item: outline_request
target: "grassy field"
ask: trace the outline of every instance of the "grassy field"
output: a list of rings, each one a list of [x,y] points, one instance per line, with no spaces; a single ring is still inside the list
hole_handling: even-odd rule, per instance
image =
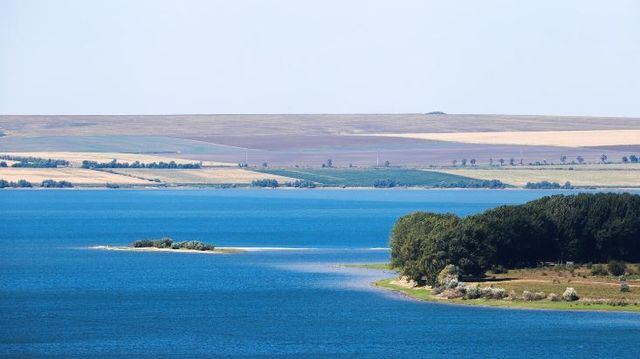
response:
[[[475,132],[437,133],[394,133],[368,134],[372,136],[379,136],[431,140],[468,143],[483,144],[521,145],[534,146],[586,147],[601,146],[632,145],[640,145],[640,130],[600,130],[578,131],[525,131]]]
[[[137,161],[145,163],[158,162],[168,162],[173,161],[177,163],[194,163],[199,161],[191,160],[167,156],[140,154],[108,152],[67,152],[45,151],[37,151],[33,152],[1,152],[0,155],[5,155],[29,157],[35,157],[49,159],[57,159],[66,160],[70,162],[73,167],[80,167],[82,161],[86,160],[100,162],[108,162],[115,159],[119,162],[127,162],[131,163]],[[202,161],[202,166],[232,166],[236,167],[237,163],[231,163],[208,161]]]
[[[467,177],[458,175],[410,169],[380,169],[370,168],[360,169],[356,168],[350,169],[326,168],[324,169],[275,169],[261,170],[260,172],[277,175],[302,179],[315,182],[321,185],[329,186],[365,187],[372,186],[376,180],[381,180],[390,179],[395,181],[404,186],[434,186],[443,182],[452,182],[473,183],[477,180]]]
[[[504,274],[496,274],[484,281],[478,282],[464,282],[469,286],[473,286],[503,288],[508,292],[513,291],[517,294],[515,299],[448,299],[432,295],[429,287],[413,287],[395,278],[385,279],[375,282],[373,285],[395,291],[416,299],[443,303],[518,308],[573,310],[588,310],[629,311],[640,312],[640,280],[628,280],[631,292],[621,292],[618,278],[606,276],[592,276],[589,269],[585,267],[579,267],[573,271],[550,268],[512,270]],[[521,298],[523,291],[551,293],[561,295],[567,287],[573,287],[581,298],[576,302],[559,301],[552,301],[548,299],[528,301]],[[388,269],[387,265],[382,262],[357,266],[358,267],[374,269]]]
[[[616,187],[640,187],[640,170],[635,166],[629,165],[629,169],[612,169],[616,166],[602,165],[602,169],[598,169],[591,167],[573,166],[574,170],[541,167],[533,168],[506,167],[490,169],[485,168],[445,169],[430,169],[430,171],[436,171],[441,173],[481,179],[498,179],[504,183],[516,186],[523,186],[528,182],[536,182],[545,181],[556,182],[562,184],[568,180],[572,185],[577,186]]]
[[[147,180],[99,171],[76,168],[0,168],[0,178],[9,181],[17,181],[23,179],[33,183],[35,185],[47,179],[52,179],[58,181],[69,181],[75,185],[102,186],[108,183],[123,185],[153,185],[154,183]]]
[[[114,173],[122,174],[151,181],[158,180],[163,183],[178,185],[198,185],[221,184],[250,184],[253,180],[266,179],[275,179],[281,183],[295,180],[294,178],[241,169],[237,168],[214,168],[192,169],[175,169],[171,170],[161,169],[112,169]]]

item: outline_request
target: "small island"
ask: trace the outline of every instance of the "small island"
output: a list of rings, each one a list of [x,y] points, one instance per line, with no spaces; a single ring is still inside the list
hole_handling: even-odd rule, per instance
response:
[[[164,237],[160,239],[146,239],[138,240],[127,246],[109,246],[103,245],[88,247],[91,249],[101,250],[124,251],[153,252],[168,252],[191,253],[220,254],[240,253],[246,251],[240,248],[232,248],[228,247],[220,248],[210,244],[195,240],[187,241],[175,241],[169,237]]]
[[[395,225],[391,237],[391,262],[388,267],[381,264],[364,264],[359,267],[378,269],[391,269],[398,272],[399,277],[377,281],[373,285],[402,293],[412,298],[446,303],[521,308],[579,310],[640,311],[640,243],[640,196],[628,194],[598,193],[599,194],[558,195],[546,197],[520,205],[504,206],[462,218],[452,214],[416,212],[400,218]]]

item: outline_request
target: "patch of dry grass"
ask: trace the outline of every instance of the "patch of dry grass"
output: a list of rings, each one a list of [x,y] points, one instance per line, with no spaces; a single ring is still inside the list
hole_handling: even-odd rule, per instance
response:
[[[515,131],[493,132],[468,132],[446,133],[396,133],[366,134],[373,136],[380,136],[443,141],[482,144],[520,145],[543,146],[577,147],[627,145],[635,145],[640,144],[640,130],[630,130],[599,130],[577,131]]]
[[[281,183],[296,180],[293,178],[275,175],[236,168],[205,168],[203,169],[188,169],[184,170],[178,169],[171,170],[161,169],[113,169],[114,172],[151,180],[158,180],[165,183],[176,184],[250,184],[253,180],[264,179],[274,179]]]

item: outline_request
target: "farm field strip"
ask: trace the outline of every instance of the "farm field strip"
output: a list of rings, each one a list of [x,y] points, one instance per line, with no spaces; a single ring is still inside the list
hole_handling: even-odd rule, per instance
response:
[[[127,162],[131,163],[137,161],[145,163],[156,162],[168,162],[173,161],[177,163],[193,163],[198,161],[174,157],[153,155],[128,153],[106,152],[44,152],[2,152],[1,155],[7,155],[29,157],[36,157],[48,159],[61,159],[69,161],[74,167],[79,167],[84,160],[103,162],[108,162],[115,159],[119,162]],[[202,161],[202,166],[238,166],[234,163],[208,161]]]
[[[252,181],[262,179],[274,179],[281,183],[297,180],[291,177],[275,175],[237,168],[204,168],[202,169],[173,169],[169,170],[165,169],[112,169],[111,171],[115,173],[147,179],[150,181],[159,181],[164,183],[177,184],[250,184]]]
[[[636,170],[610,170],[606,171],[593,169],[579,170],[535,169],[515,169],[428,169],[431,171],[468,177],[487,180],[496,179],[508,184],[516,186],[524,186],[528,182],[539,182],[544,181],[557,182],[561,184],[568,181],[577,186],[629,187],[640,187],[640,171]]]
[[[77,185],[104,185],[107,183],[117,184],[146,185],[152,185],[153,182],[137,178],[129,177],[102,171],[77,168],[9,168],[0,168],[0,178],[9,181],[17,181],[23,179],[33,183],[34,185],[48,179],[52,179],[58,181],[67,181]]]
[[[360,134],[364,136],[376,136],[431,140],[456,142],[480,144],[492,144],[515,145],[573,147],[628,145],[635,145],[640,144],[640,130],[634,129],[626,130],[597,130],[575,131],[514,131],[492,132],[421,133],[380,133]]]

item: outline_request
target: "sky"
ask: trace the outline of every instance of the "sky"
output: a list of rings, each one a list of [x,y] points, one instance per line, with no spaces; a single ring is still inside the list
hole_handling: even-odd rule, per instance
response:
[[[206,0],[106,0],[0,0],[0,114],[170,114],[253,113],[416,113],[434,111],[453,113],[627,116],[640,116],[640,0],[535,0],[414,0]]]

